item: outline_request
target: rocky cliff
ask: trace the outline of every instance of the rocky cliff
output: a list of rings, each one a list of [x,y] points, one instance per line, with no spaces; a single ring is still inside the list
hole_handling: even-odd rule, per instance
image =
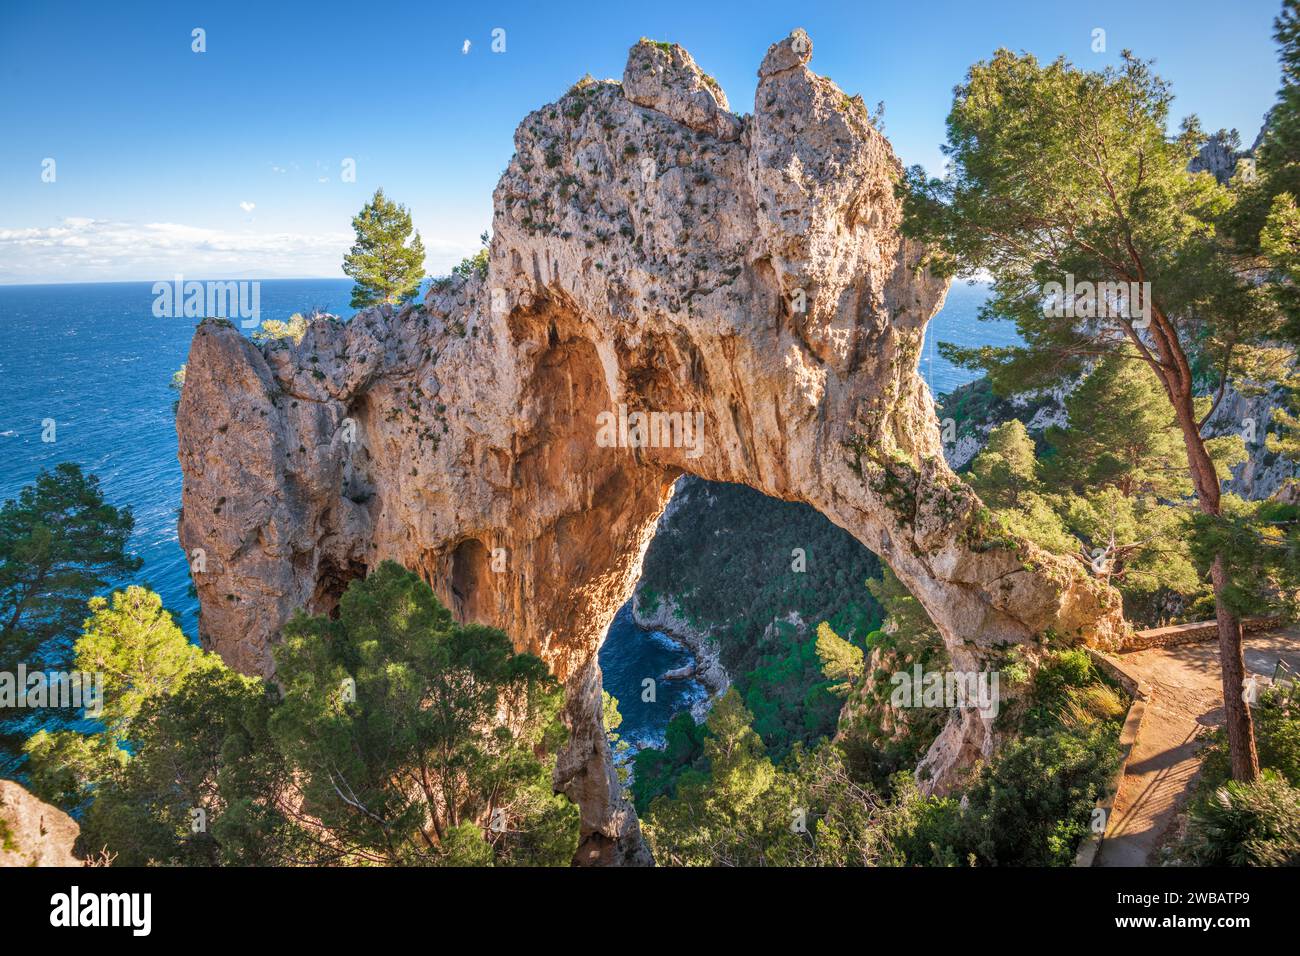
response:
[[[643,41],[631,50],[623,82],[585,82],[523,120],[515,135],[516,152],[496,189],[488,274],[439,283],[418,307],[369,309],[349,322],[315,321],[298,346],[259,347],[222,322],[207,322],[195,333],[177,422],[185,483],[180,540],[203,559],[195,576],[204,642],[243,671],[270,674],[278,628],[295,607],[329,611],[348,582],[388,557],[419,571],[460,617],[498,624],[566,681],[571,735],[555,783],[582,806],[582,862],[643,862],[635,815],[622,802],[599,719],[598,643],[637,580],[640,560],[674,480],[683,473],[749,485],[773,497],[808,502],[887,561],[934,618],[959,669],[975,670],[998,661],[1009,645],[1039,641],[1045,633],[1107,642],[1123,627],[1116,595],[1028,544],[991,538],[978,501],[944,464],[930,394],[915,370],[924,327],[942,302],[946,285],[921,269],[922,249],[901,237],[894,187],[902,168],[862,104],[808,69],[812,41],[800,30],[770,48],[761,65],[753,115],[733,116],[723,92],[680,47]],[[947,726],[925,760],[934,787],[996,743],[991,727],[967,712]]]
[[[38,799],[16,782],[0,779],[0,867],[81,867],[85,863],[73,853],[80,832],[77,823],[64,812]]]

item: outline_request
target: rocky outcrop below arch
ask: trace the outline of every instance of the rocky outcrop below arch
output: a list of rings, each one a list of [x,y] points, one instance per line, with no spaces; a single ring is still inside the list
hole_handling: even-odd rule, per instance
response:
[[[520,647],[541,655],[567,685],[571,739],[557,767],[557,785],[582,806],[581,862],[645,862],[634,813],[622,801],[600,722],[599,641],[638,579],[640,560],[676,478],[686,472],[811,504],[886,560],[932,615],[958,668],[980,670],[1017,644],[1033,645],[1048,636],[1108,643],[1123,626],[1117,598],[1074,565],[993,533],[978,500],[944,464],[930,394],[915,369],[924,327],[942,302],[946,286],[922,267],[922,249],[899,235],[898,161],[861,102],[808,69],[812,41],[800,30],[770,48],[760,68],[753,115],[735,117],[719,87],[679,47],[642,42],[632,49],[623,82],[585,82],[523,120],[515,135],[516,152],[494,193],[494,224],[487,274],[442,282],[418,305],[314,322],[299,344],[260,347],[219,321],[202,324],[194,337],[178,419],[185,496],[179,536],[187,552],[203,549],[203,570],[196,573],[202,639],[241,671],[270,674],[272,643],[292,609],[329,610],[348,581],[389,558],[418,570],[458,615],[503,627]],[[966,762],[996,745],[996,734],[977,718],[952,721],[925,760],[928,785],[941,788]]]
[[[692,655],[694,662],[679,676],[693,678],[707,690],[707,696],[691,705],[691,713],[697,722],[702,722],[715,699],[725,693],[733,680],[722,663],[720,649],[716,639],[706,630],[699,630],[687,620],[671,595],[657,597],[652,607],[647,607],[639,590],[633,593],[631,613],[637,626],[646,630],[657,630],[683,645]]]

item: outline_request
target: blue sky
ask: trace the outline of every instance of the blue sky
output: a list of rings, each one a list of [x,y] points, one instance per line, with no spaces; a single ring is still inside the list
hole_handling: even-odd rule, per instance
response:
[[[1182,0],[847,3],[610,2],[483,4],[317,2],[123,3],[0,0],[0,283],[214,277],[335,276],[351,237],[350,218],[377,186],[410,207],[428,249],[427,269],[437,275],[478,246],[478,236],[491,222],[491,191],[511,154],[513,129],[527,112],[560,96],[582,74],[620,78],[627,50],[641,36],[679,42],[723,85],[736,112],[751,111],[757,65],[770,43],[802,25],[815,42],[811,67],[872,104],[886,102],[885,131],[904,161],[937,169],[951,92],[971,63],[1004,46],[1101,68],[1127,47],[1150,59],[1175,88],[1175,114],[1197,112],[1207,128],[1238,127],[1249,144],[1276,92],[1279,75],[1270,28],[1279,0]],[[344,158],[356,161],[356,182],[339,181]],[[1093,29],[1106,30],[1106,53],[1091,52]],[[206,30],[206,53],[193,53],[191,30]],[[491,52],[495,28],[505,30],[505,53]],[[41,181],[46,158],[54,159],[55,182]]]

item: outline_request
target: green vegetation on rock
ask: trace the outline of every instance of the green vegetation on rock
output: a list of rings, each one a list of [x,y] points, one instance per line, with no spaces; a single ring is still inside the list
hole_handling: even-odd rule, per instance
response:
[[[356,241],[344,259],[343,272],[355,280],[350,305],[356,309],[385,303],[395,304],[411,300],[415,295],[424,276],[424,248],[418,231],[414,230],[409,210],[385,197],[382,189],[378,189],[373,197],[353,219]]]

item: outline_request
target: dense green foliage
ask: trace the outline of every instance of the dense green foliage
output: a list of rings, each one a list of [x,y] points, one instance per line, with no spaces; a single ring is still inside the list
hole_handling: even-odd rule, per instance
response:
[[[389,864],[439,859],[447,835],[467,821],[489,829],[498,862],[568,862],[576,848],[574,808],[551,792],[549,766],[537,754],[554,753],[565,737],[558,717],[563,694],[538,658],[514,652],[504,632],[475,624],[457,625],[423,580],[388,561],[363,581],[353,582],[341,600],[337,619],[298,615],[284,628],[284,642],[276,650],[277,672],[285,697],[271,717],[271,731],[281,752],[298,768],[305,808],[322,823],[340,847],[364,852]]]
[[[946,174],[939,180],[914,167],[901,185],[905,233],[928,244],[928,266],[941,275],[992,274],[992,293],[981,316],[1014,319],[1022,344],[1004,348],[944,349],[950,359],[988,372],[993,388],[1003,395],[1056,384],[1106,355],[1131,354],[1153,372],[1184,445],[1197,519],[1190,529],[1213,591],[1223,653],[1223,692],[1236,778],[1249,781],[1259,774],[1249,710],[1240,700],[1241,663],[1239,552],[1220,547],[1250,519],[1243,510],[1225,516],[1218,467],[1202,429],[1228,387],[1284,378],[1294,358],[1279,342],[1296,331],[1296,238],[1300,233],[1294,141],[1296,67],[1300,60],[1295,0],[1287,0],[1276,26],[1284,70],[1284,86],[1258,176],[1248,164],[1227,183],[1188,168],[1206,139],[1194,115],[1169,136],[1172,90],[1145,62],[1124,50],[1120,64],[1097,72],[1080,69],[1062,57],[1048,64],[1004,49],[974,66],[958,88],[947,121]],[[1095,531],[1117,533],[1142,524],[1147,515],[1119,513],[1129,502],[1114,493],[1085,520]],[[1156,583],[1159,560],[1147,564],[1146,583]],[[1272,565],[1294,578],[1294,568]],[[1257,564],[1243,573],[1257,579]]]
[[[734,688],[717,701],[705,724],[700,761],[677,780],[675,793],[655,796],[644,821],[645,834],[660,865],[717,866],[813,865],[1068,865],[1090,824],[1093,806],[1117,767],[1117,721],[1108,701],[1095,711],[1063,709],[1034,733],[1013,741],[980,771],[962,798],[922,798],[908,773],[897,774],[883,790],[855,773],[841,744],[823,740],[809,752],[797,743],[781,762],[774,762],[753,727],[753,717]],[[1099,685],[1086,660],[1066,655],[1045,681],[1039,707],[1049,712],[1053,695],[1061,699]]]
[[[50,471],[41,471],[36,480],[0,508],[0,662],[8,670],[21,661],[34,664],[34,655],[61,654],[61,649],[45,647],[48,640],[71,631],[82,616],[87,599],[112,578],[138,570],[141,561],[125,551],[134,524],[130,508],[119,509],[105,503],[96,476],[84,474],[78,465],[64,462]]]
[[[141,561],[126,551],[134,523],[130,508],[119,509],[105,503],[96,476],[84,474],[78,464],[61,463],[52,470],[42,470],[34,482],[0,507],[0,670],[13,672],[20,663],[30,668],[62,668],[69,654],[69,637],[83,617],[87,599],[114,578],[138,570]],[[0,769],[11,773],[21,759],[18,748],[29,729],[24,730],[30,710],[18,718],[0,721]]]
[[[571,860],[578,842],[577,808],[550,788],[555,753],[566,737],[558,716],[563,693],[536,657],[515,653],[503,632],[476,625],[458,625],[419,577],[390,562],[344,592],[337,619],[296,615],[276,653],[281,690],[229,670],[218,658],[191,646],[152,593],[137,587],[93,602],[85,633],[76,645],[76,666],[108,675],[102,733],[40,732],[28,741],[33,789],[41,796],[83,813],[83,843],[91,853],[105,849],[119,864],[266,865],[563,865]]]
[[[932,833],[931,816],[956,809],[953,802],[923,798],[904,780],[890,800],[854,780],[837,745],[822,740],[810,753],[796,744],[780,764],[773,762],[752,726],[752,717],[733,688],[716,703],[708,718],[704,750],[706,770],[687,773],[679,780],[676,798],[656,797],[643,828],[659,865],[706,866],[852,866],[901,865],[909,861],[904,848],[922,826]]]
[[[697,723],[690,711],[683,711],[671,718],[665,730],[665,742],[662,748],[646,748],[638,751],[635,758],[631,791],[638,814],[647,814],[652,799],[663,794],[674,796],[677,791],[678,780],[691,770],[699,771],[704,765],[704,741],[706,733],[705,725]]]
[[[1182,850],[1188,862],[1203,866],[1300,866],[1300,789],[1267,772],[1259,779],[1249,784],[1230,780],[1215,791],[1211,797],[1193,808]]]
[[[1295,606],[1300,581],[1300,507],[1272,499],[1249,501],[1232,494],[1224,494],[1220,514],[1212,516],[1200,514],[1192,515],[1192,532],[1189,542],[1193,558],[1203,566],[1216,555],[1221,555],[1233,572],[1222,593],[1223,603],[1238,616],[1266,614],[1294,618],[1300,609]]]
[[[383,189],[378,189],[374,196],[353,219],[356,241],[344,260],[343,271],[356,282],[352,292],[351,307],[360,308],[383,303],[394,304],[411,300],[415,295],[424,276],[424,248],[418,231],[414,231],[409,210],[384,197]]]
[[[124,764],[141,708],[154,699],[172,693],[198,668],[216,666],[217,660],[189,643],[155,594],[137,585],[106,598],[96,596],[89,601],[90,616],[84,622],[82,635],[75,644],[71,663],[75,670],[103,675],[102,732],[88,735],[77,731],[42,729],[26,742],[33,789],[49,800],[72,809],[83,809],[92,798],[94,783]]]
[[[1006,529],[1058,554],[1075,557],[1122,592],[1127,618],[1140,625],[1156,625],[1214,610],[1202,574],[1212,555],[1197,560],[1191,541],[1193,522],[1190,480],[1183,441],[1155,375],[1129,350],[1121,350],[1094,364],[1065,399],[1066,425],[1047,428],[1037,446],[1020,421],[1014,418],[993,429],[983,450],[971,463],[967,478]],[[1244,443],[1237,435],[1206,442],[1215,466],[1224,477],[1232,465],[1244,460]]]
[[[1047,550],[1063,554],[1078,551],[1078,545],[1069,534],[1054,507],[1055,503],[1039,475],[1038,453],[1023,424],[1014,418],[992,429],[982,451],[971,463],[966,479],[998,517],[1003,528],[1010,533],[1027,538]]]
[[[1086,835],[1093,809],[1118,765],[1114,727],[1104,725],[1085,731],[1057,731],[1038,736],[1023,736],[1008,743],[967,793],[968,805],[961,815],[961,828],[953,850],[965,850],[985,865],[1016,866],[1069,865],[1082,838]]]
[[[1232,206],[1232,195],[1207,174],[1189,175],[1185,170],[1204,138],[1193,117],[1173,139],[1165,135],[1172,95],[1147,64],[1126,53],[1121,65],[1098,73],[1082,70],[1062,59],[1043,65],[1032,56],[999,50],[990,61],[977,63],[957,90],[948,123],[949,178],[929,180],[919,168],[910,171],[906,187],[905,230],[934,244],[931,267],[949,274],[991,270],[994,291],[982,314],[1014,319],[1024,345],[948,351],[955,358],[990,372],[994,388],[1005,394],[1059,382],[1061,376],[1079,373],[1091,357],[1131,343],[1157,363],[1177,360],[1147,351],[1135,313],[1108,315],[1087,323],[1065,321],[1044,309],[1044,288],[1071,275],[1081,281],[1129,282],[1138,276],[1152,284],[1153,325],[1198,342],[1211,367],[1235,370],[1258,338],[1276,327],[1276,316],[1215,239],[1215,223]]]
[[[1300,342],[1300,208],[1296,208],[1300,198],[1300,1],[1283,0],[1282,9],[1274,24],[1274,36],[1279,45],[1282,84],[1277,100],[1267,117],[1255,158],[1255,175],[1239,177],[1237,202],[1223,224],[1223,231],[1250,264],[1261,281],[1261,287],[1285,317],[1284,334],[1292,344]]]
[[[1090,824],[1095,800],[1112,778],[1118,759],[1116,739],[1127,704],[1098,674],[1086,652],[1064,648],[1046,654],[1031,667],[1014,655],[1001,671],[1018,693],[999,720],[1022,734],[979,770],[964,793],[947,799],[921,798],[910,771],[950,714],[946,707],[898,707],[890,698],[891,674],[919,665],[928,673],[948,668],[946,648],[922,607],[889,571],[867,584],[888,616],[864,641],[870,657],[823,621],[814,646],[835,695],[849,698],[834,742],[822,739],[809,747],[798,741],[779,757],[767,747],[741,694],[733,687],[716,704],[701,728],[685,713],[669,724],[667,748],[638,755],[633,789],[656,860],[671,865],[1067,865]]]
[[[129,728],[129,752],[114,747],[99,776],[90,779],[93,800],[82,819],[82,849],[107,855],[118,865],[266,865],[325,864],[334,859],[319,843],[315,823],[299,815],[293,768],[277,751],[266,726],[276,697],[261,681],[232,672],[213,656],[207,655],[173,690],[147,699]]]

